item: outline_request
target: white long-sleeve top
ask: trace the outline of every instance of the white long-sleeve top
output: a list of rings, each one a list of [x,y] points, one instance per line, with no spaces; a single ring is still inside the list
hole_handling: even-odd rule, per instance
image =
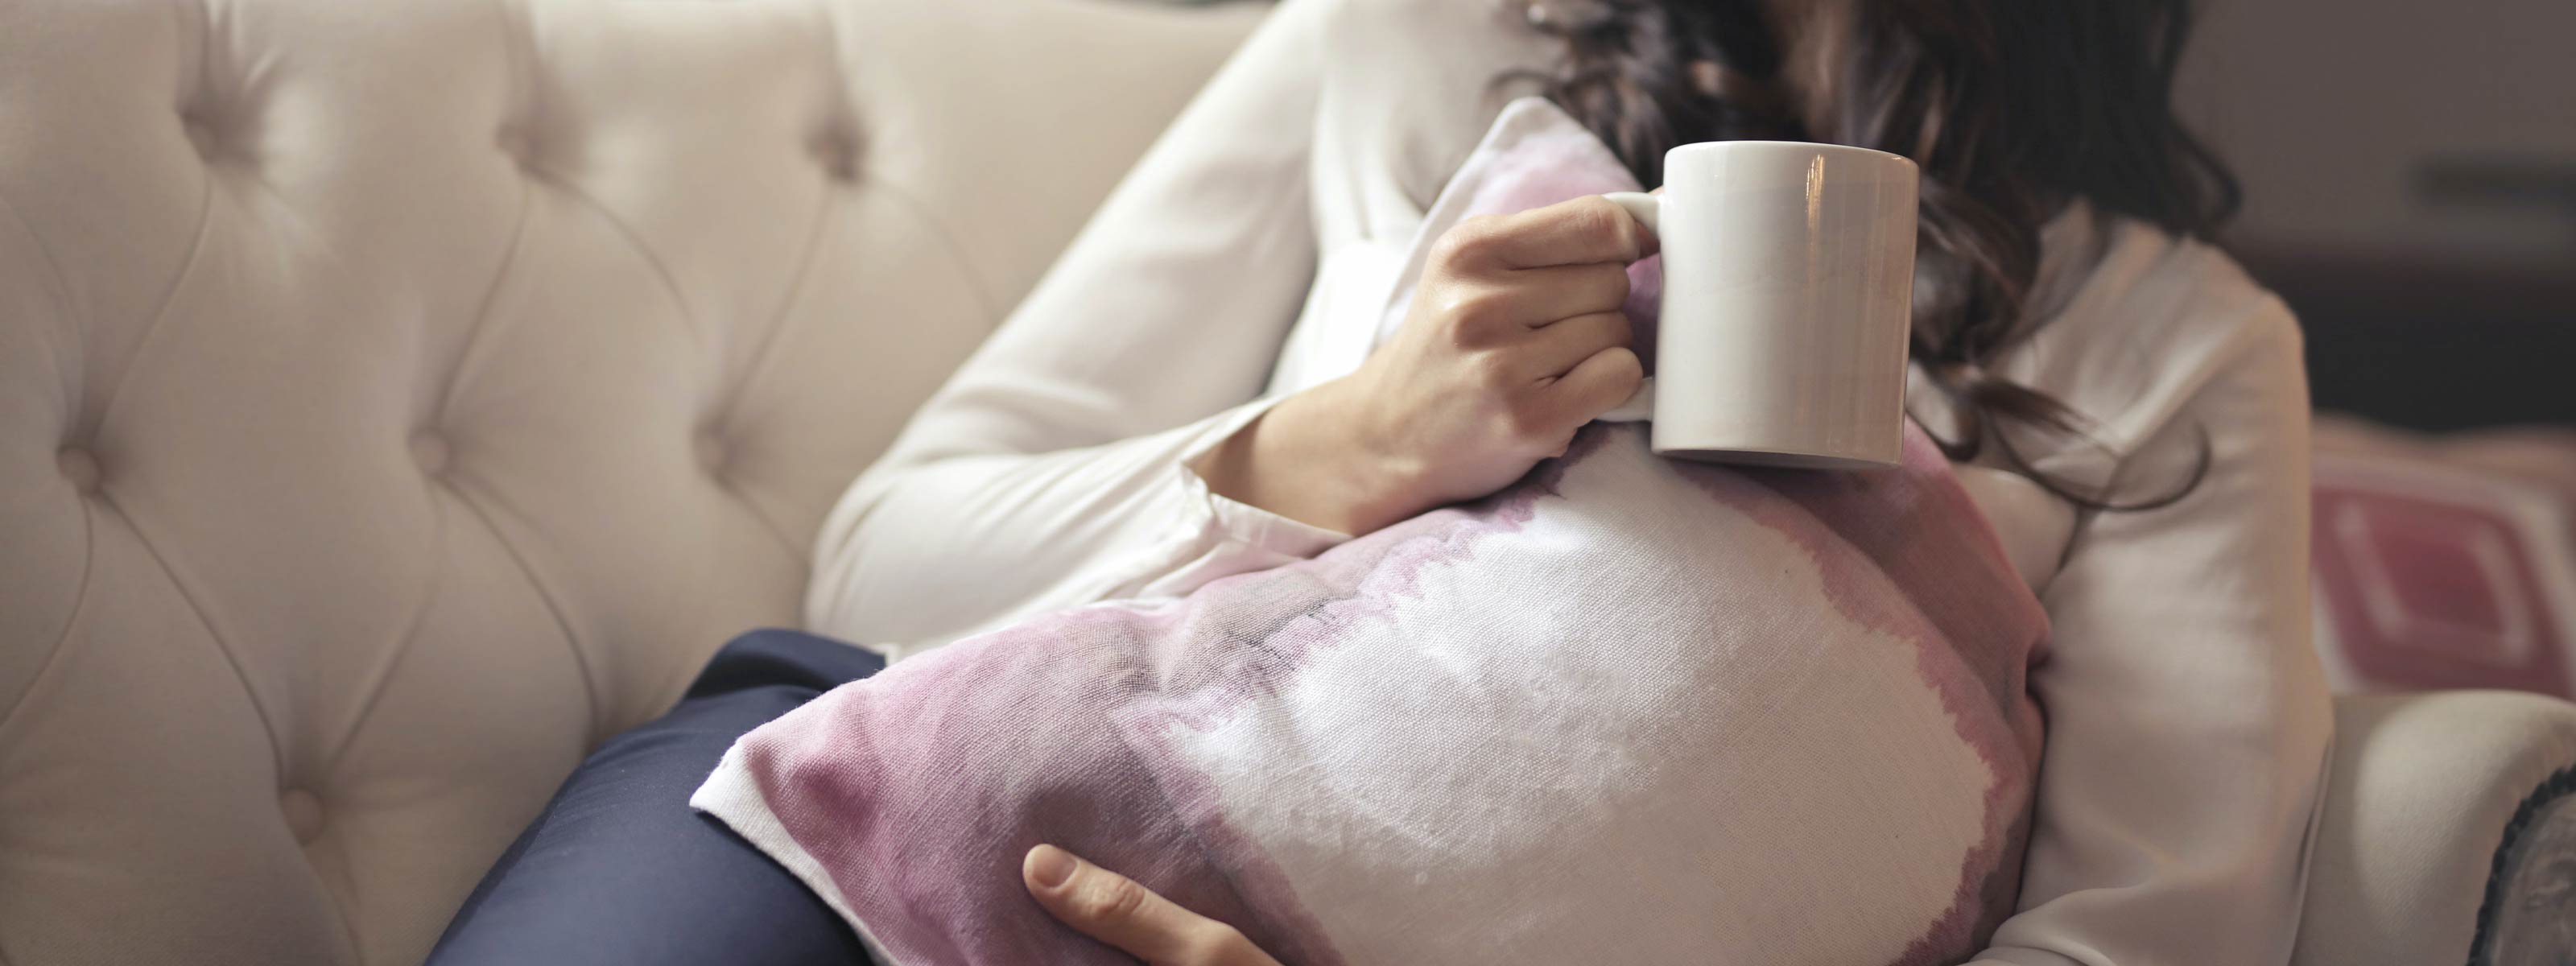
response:
[[[1188,465],[1283,396],[1351,371],[1370,350],[1414,244],[1442,229],[1424,214],[1509,96],[1498,76],[1551,61],[1554,46],[1492,0],[1287,0],[1151,150],[1017,312],[918,414],[882,460],[853,485],[824,525],[807,610],[812,628],[902,655],[1039,613],[1109,599],[1183,594],[1213,579],[1305,558],[1347,538],[1211,494]],[[2079,208],[2049,227],[2037,308],[2048,321],[1990,367],[2065,403],[2092,424],[2085,440],[2016,437],[2026,458],[2057,478],[2131,499],[2163,493],[2187,474],[2204,434],[2212,463],[2198,487],[2170,507],[2087,514],[1991,464],[1958,469],[2053,620],[2053,649],[2030,677],[2048,728],[2019,909],[1975,962],[1995,966],[2270,966],[2288,961],[2304,890],[2305,857],[2331,725],[2326,687],[2309,646],[2307,404],[2298,330],[2288,311],[2214,250],[2130,223],[2096,223]],[[1918,377],[1913,411],[1938,430],[1951,411]]]

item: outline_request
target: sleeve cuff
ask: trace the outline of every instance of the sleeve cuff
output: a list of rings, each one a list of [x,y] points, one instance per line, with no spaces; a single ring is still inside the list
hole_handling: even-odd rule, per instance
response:
[[[1278,400],[1275,396],[1250,403],[1206,420],[1170,460],[1168,483],[1160,487],[1171,531],[1134,571],[1140,579],[1122,582],[1102,596],[1156,598],[1184,596],[1212,581],[1234,575],[1270,569],[1305,560],[1351,539],[1350,535],[1306,523],[1218,495],[1192,467],[1199,460],[1267,411]]]
[[[1285,397],[1273,396],[1240,406],[1215,420],[1177,458],[1174,468],[1181,480],[1181,491],[1193,518],[1205,521],[1224,540],[1289,558],[1306,559],[1351,539],[1350,535],[1286,517],[1215,493],[1193,468],[1203,458],[1261,416]]]

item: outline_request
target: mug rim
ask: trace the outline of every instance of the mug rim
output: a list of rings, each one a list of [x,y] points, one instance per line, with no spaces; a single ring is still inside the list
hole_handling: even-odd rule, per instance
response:
[[[1667,158],[1684,150],[1721,148],[1735,146],[1806,149],[1819,152],[1857,154],[1898,161],[1910,167],[1917,167],[1915,160],[1905,156],[1880,150],[1818,141],[1748,140],[1708,140],[1677,145],[1667,150]]]

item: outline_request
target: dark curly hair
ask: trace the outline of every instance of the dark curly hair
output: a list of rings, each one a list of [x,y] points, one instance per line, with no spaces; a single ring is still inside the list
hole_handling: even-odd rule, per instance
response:
[[[1661,184],[1663,152],[1675,145],[1706,140],[1800,140],[1852,145],[1899,154],[1916,160],[1922,174],[1911,350],[1966,418],[1963,434],[1939,442],[1953,460],[1974,459],[1990,441],[2014,468],[2061,496],[2094,509],[2146,509],[2178,501],[2205,475],[2210,454],[2204,434],[2197,466],[2181,487],[2145,502],[2115,505],[2033,471],[1998,424],[2009,421],[2067,435],[2084,432],[2073,412],[2049,396],[1986,373],[1982,363],[2037,323],[2024,310],[2039,265],[2041,227],[2073,200],[2187,236],[2208,238],[2236,211],[2240,191],[2225,167],[2173,115],[2170,91],[2192,18],[2187,0],[1512,0],[1535,28],[1564,42],[1562,63],[1535,77],[1549,97],[1602,138],[1645,185]],[[1792,31],[1775,21],[1783,15],[1800,18]]]

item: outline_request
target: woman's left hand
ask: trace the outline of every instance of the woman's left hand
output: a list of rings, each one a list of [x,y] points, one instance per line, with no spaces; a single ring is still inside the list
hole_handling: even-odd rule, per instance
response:
[[[1279,962],[1256,947],[1233,926],[1185,910],[1130,879],[1083,860],[1053,845],[1039,845],[1024,856],[1023,882],[1034,899],[1051,914],[1074,929],[1137,957],[1149,966],[1280,966]]]

